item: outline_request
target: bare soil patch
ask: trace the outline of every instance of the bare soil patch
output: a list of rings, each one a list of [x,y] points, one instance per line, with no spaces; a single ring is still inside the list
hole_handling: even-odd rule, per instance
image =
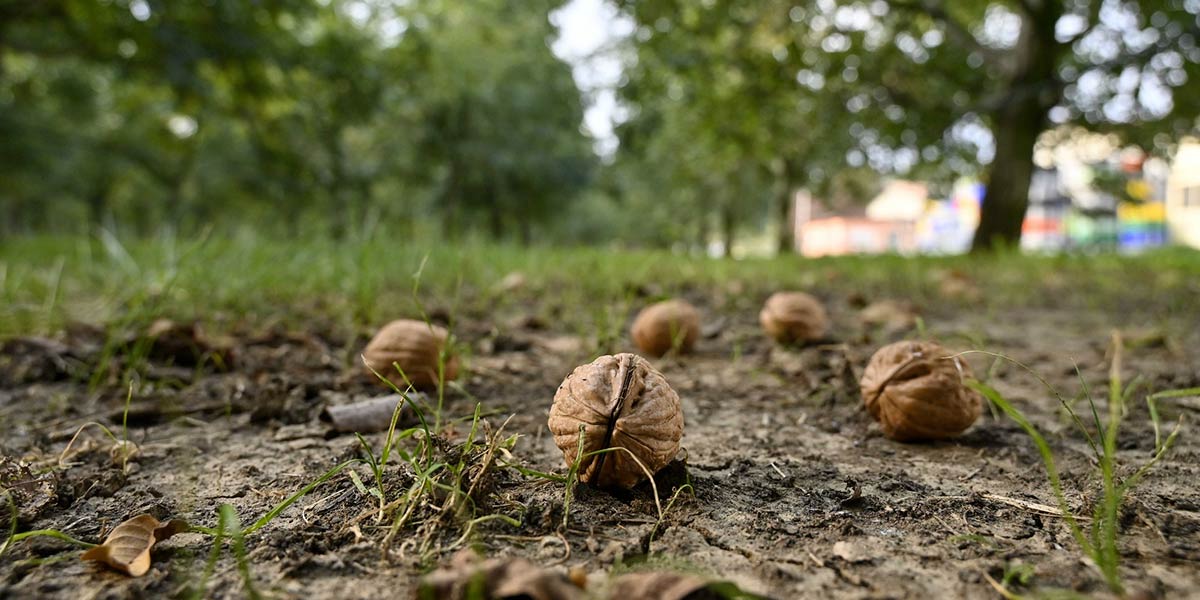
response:
[[[1036,585],[1104,595],[1103,580],[1083,560],[1055,506],[1039,457],[1026,435],[1012,422],[986,413],[963,437],[945,443],[901,444],[884,438],[862,407],[856,383],[873,350],[914,330],[886,332],[862,325],[848,296],[825,297],[835,327],[831,340],[787,350],[764,338],[757,322],[757,297],[712,308],[697,294],[707,325],[694,354],[653,361],[681,395],[686,423],[680,460],[657,478],[662,505],[678,486],[691,482],[660,522],[649,484],[617,493],[578,486],[563,530],[563,484],[496,467],[486,479],[475,514],[507,514],[521,524],[479,523],[464,543],[487,556],[520,556],[544,566],[581,568],[597,586],[612,572],[645,565],[705,573],[773,598],[997,597],[983,575],[999,579],[1015,564],[1030,565]],[[103,349],[103,332],[78,327],[53,340],[11,339],[0,353],[0,470],[21,460],[32,466],[20,503],[20,530],[51,528],[97,543],[114,525],[140,512],[213,527],[218,504],[232,504],[245,525],[340,462],[362,456],[354,434],[334,432],[320,416],[325,407],[385,394],[387,390],[361,376],[356,362],[365,338],[322,331],[263,331],[247,326],[224,341],[232,351],[225,366],[185,364],[183,349],[151,353],[129,413],[129,435],[142,449],[126,473],[113,464],[104,436],[84,434],[61,469],[54,466],[72,434],[88,420],[120,428],[126,390],[112,382],[121,369],[120,351],[94,390],[87,385]],[[379,504],[343,473],[317,488],[245,541],[254,583],[267,595],[321,599],[407,597],[420,577],[454,552],[463,524],[451,522],[436,536],[402,527],[385,557],[380,547],[389,523],[361,517]],[[981,347],[1028,363],[1070,398],[1080,391],[1075,365],[1100,399],[1107,380],[1109,331],[1118,322],[1137,343],[1125,353],[1126,378],[1140,374],[1154,390],[1200,386],[1199,330],[1159,331],[1154,322],[1072,310],[979,310],[967,304],[945,306],[924,316],[931,335],[955,351]],[[455,420],[439,445],[449,454],[466,437],[477,402],[491,431],[521,434],[508,459],[528,469],[562,474],[566,469],[545,424],[554,390],[573,367],[592,358],[595,341],[553,328],[516,306],[512,314],[492,320],[466,314],[454,328],[468,349],[462,386],[447,391],[444,416]],[[1194,399],[1163,405],[1164,421],[1186,417],[1178,445],[1131,495],[1123,509],[1123,572],[1130,590],[1164,598],[1198,597],[1200,585],[1200,473]],[[186,594],[201,577],[211,538],[184,532],[158,545],[149,574],[133,579],[77,559],[78,551],[52,538],[33,538],[13,545],[0,564],[0,597],[159,597]],[[1030,376],[1009,364],[995,368],[991,382],[1024,410],[1053,444],[1070,498],[1084,515],[1098,496],[1086,444],[1063,416],[1057,401]],[[1148,460],[1155,439],[1141,398],[1132,404],[1120,443],[1120,458],[1129,466]],[[240,598],[245,592],[234,559],[222,558],[204,594]],[[384,471],[392,494],[411,485],[415,474],[395,462]],[[990,358],[971,356],[976,374],[989,372]],[[371,469],[361,464],[354,471],[370,487]],[[378,450],[387,433],[365,435]]]

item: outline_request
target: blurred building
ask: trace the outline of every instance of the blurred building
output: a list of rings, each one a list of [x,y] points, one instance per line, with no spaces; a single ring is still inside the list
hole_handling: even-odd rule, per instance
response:
[[[1171,241],[1200,247],[1200,143],[1181,147],[1173,168],[1134,149],[1120,151],[1111,146],[1097,150],[1094,144],[1085,151],[1061,147],[1032,175],[1026,216],[1022,228],[1021,249],[1032,252],[1105,251],[1136,252],[1164,245]],[[905,254],[959,254],[969,251],[985,197],[985,185],[972,179],[961,179],[946,198],[930,198],[925,183],[901,180],[888,181],[882,192],[864,208],[825,209],[805,193],[796,197],[796,250],[805,256],[894,253]]]
[[[1170,170],[1167,185],[1165,209],[1165,218],[1171,241],[1200,249],[1200,143],[1186,142],[1180,145]]]
[[[888,183],[882,192],[863,209],[832,211],[824,208],[807,193],[796,194],[795,203],[796,227],[796,250],[804,256],[813,257],[852,254],[914,253],[917,249],[916,238],[916,222],[924,212],[927,201],[926,186],[921,183],[897,180]]]

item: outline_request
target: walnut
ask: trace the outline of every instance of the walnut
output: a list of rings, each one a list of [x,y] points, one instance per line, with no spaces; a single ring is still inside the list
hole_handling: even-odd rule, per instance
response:
[[[416,320],[402,319],[387,323],[368,344],[363,352],[369,375],[373,377],[372,370],[387,378],[403,391],[408,385],[392,363],[397,364],[415,388],[429,388],[437,386],[439,379],[439,359],[447,343],[448,333],[444,328]],[[444,364],[444,381],[454,380],[458,372],[457,357],[448,355]]]
[[[821,302],[812,296],[802,292],[776,292],[767,299],[759,315],[761,325],[769,336],[781,343],[794,343],[822,339],[830,328],[828,316]]]
[[[673,299],[656,303],[646,307],[638,314],[631,328],[631,335],[635,344],[643,353],[654,356],[661,356],[676,348],[682,353],[690,352],[700,334],[700,314],[694,306],[682,299]]]
[[[947,358],[951,354],[934,342],[901,341],[880,348],[871,359],[863,374],[860,385],[866,408],[880,424],[885,436],[898,441],[936,440],[952,437],[966,430],[979,417],[982,407],[982,399],[979,394],[964,385],[963,378],[972,376],[969,366],[958,358]]]
[[[568,466],[573,465],[579,454],[580,426],[584,428],[582,456],[578,471],[581,481],[604,487],[632,487],[646,476],[638,461],[652,474],[666,466],[678,452],[683,431],[683,417],[679,398],[661,373],[642,357],[629,353],[600,357],[591,363],[577,367],[558,388],[550,412],[548,424]],[[591,455],[589,453],[608,448],[625,448],[628,452],[620,450]]]

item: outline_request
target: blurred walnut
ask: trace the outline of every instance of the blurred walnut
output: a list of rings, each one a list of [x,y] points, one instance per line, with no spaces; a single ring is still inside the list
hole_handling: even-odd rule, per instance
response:
[[[631,333],[634,343],[643,353],[654,356],[661,356],[676,348],[682,353],[690,352],[700,334],[700,314],[694,306],[682,299],[673,299],[653,304],[643,309],[637,316],[631,328]]]
[[[623,353],[611,356],[601,356],[591,363],[577,367],[558,388],[550,411],[549,426],[568,466],[573,465],[579,455],[580,428],[584,427],[582,454],[578,471],[580,480],[599,486],[631,487],[647,476],[638,462],[653,474],[668,464],[678,452],[683,431],[683,417],[679,398],[661,373],[652,367],[647,360],[635,354]],[[626,449],[591,455],[589,453],[608,448]]]
[[[874,354],[864,372],[860,384],[861,392],[868,410],[880,424],[885,436],[900,441],[936,440],[952,437],[966,430],[979,416],[982,406],[980,395],[964,385],[963,378],[971,376],[969,366],[958,358],[946,358],[951,355],[937,343],[904,341],[884,346]]]
[[[448,339],[448,332],[442,327],[415,320],[401,319],[389,323],[382,328],[367,345],[363,354],[370,375],[370,369],[387,378],[403,391],[408,385],[393,363],[397,364],[414,387],[421,388],[435,387],[439,380],[439,360]],[[457,357],[451,355],[446,357],[444,365],[444,381],[451,381],[457,376],[458,368]]]
[[[829,319],[821,302],[812,296],[802,292],[776,292],[768,298],[759,315],[761,325],[769,336],[781,343],[794,343],[822,339],[829,330]]]

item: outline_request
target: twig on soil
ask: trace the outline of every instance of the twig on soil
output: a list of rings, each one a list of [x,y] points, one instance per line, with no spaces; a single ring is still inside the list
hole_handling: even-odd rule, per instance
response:
[[[1061,517],[1065,516],[1061,510],[1055,507],[1039,503],[1026,501],[1014,498],[1006,497],[993,494],[982,494],[983,498],[1049,516]],[[1074,518],[1079,521],[1090,521],[1090,517],[1077,514]]]

